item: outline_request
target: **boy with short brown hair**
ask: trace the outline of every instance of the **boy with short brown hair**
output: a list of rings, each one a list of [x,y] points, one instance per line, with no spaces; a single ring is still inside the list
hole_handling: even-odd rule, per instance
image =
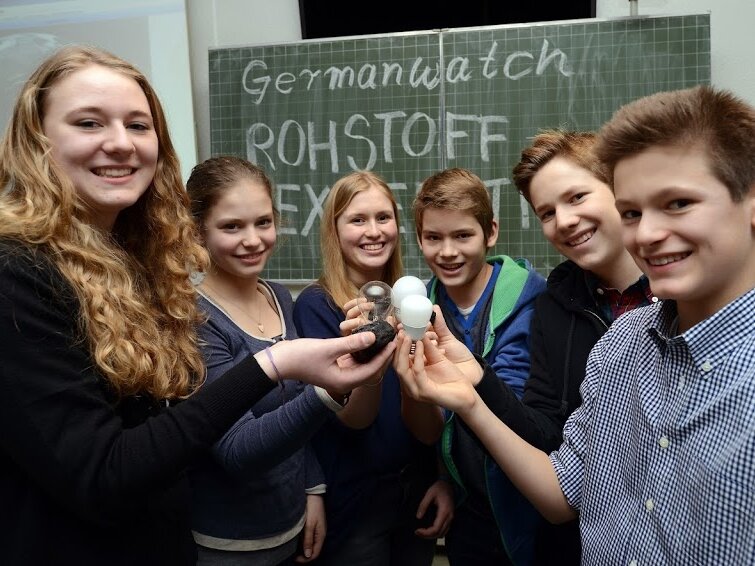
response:
[[[414,202],[414,211],[418,242],[426,262],[434,274],[428,285],[429,298],[439,306],[453,333],[494,369],[496,382],[504,383],[521,398],[530,367],[529,330],[535,299],[545,288],[544,278],[535,272],[526,260],[515,260],[505,255],[485,257],[497,240],[498,228],[488,191],[480,178],[467,169],[451,168],[439,172],[425,180]],[[442,439],[442,453],[445,465],[462,494],[450,529],[445,538],[449,560],[452,565],[485,564],[527,561],[532,552],[533,526],[537,519],[535,511],[513,486],[465,427],[459,426],[451,416],[447,422]]]

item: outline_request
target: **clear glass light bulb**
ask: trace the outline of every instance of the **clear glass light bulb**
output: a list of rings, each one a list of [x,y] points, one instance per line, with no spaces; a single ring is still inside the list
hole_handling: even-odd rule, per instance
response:
[[[403,322],[401,318],[401,303],[403,299],[409,296],[414,295],[426,296],[426,288],[421,279],[413,276],[403,276],[394,283],[392,290],[392,300],[395,310],[395,314],[399,321]]]
[[[390,286],[381,281],[370,281],[361,287],[358,296],[358,304],[360,312],[368,322],[353,330],[353,333],[367,331],[374,332],[376,341],[365,349],[352,353],[352,357],[359,363],[366,363],[387,345],[395,337],[396,331],[392,324],[385,319],[392,314],[393,310],[391,290]]]
[[[359,300],[358,305],[361,313],[368,322],[384,320],[392,313],[393,309],[391,287],[382,281],[370,281],[363,285],[359,291]]]
[[[424,295],[409,295],[402,300],[400,308],[402,316],[401,320],[404,330],[409,337],[414,341],[420,340],[424,335],[433,311],[433,303]]]

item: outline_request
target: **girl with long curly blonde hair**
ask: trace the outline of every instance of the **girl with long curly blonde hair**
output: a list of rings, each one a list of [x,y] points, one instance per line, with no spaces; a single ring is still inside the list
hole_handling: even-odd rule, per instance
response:
[[[38,244],[45,249],[74,290],[81,305],[81,326],[93,354],[93,361],[119,396],[146,391],[158,398],[176,398],[188,395],[203,372],[196,341],[197,310],[194,292],[189,279],[189,269],[202,269],[206,263],[205,251],[197,242],[194,225],[188,210],[188,199],[182,185],[177,157],[173,148],[161,104],[145,77],[130,65],[107,53],[92,49],[66,49],[42,64],[24,86],[8,127],[8,134],[0,145],[0,186],[9,186],[0,197],[0,235]],[[50,142],[42,130],[41,117],[50,88],[76,71],[94,64],[135,80],[145,95],[151,112],[159,148],[154,179],[137,203],[121,212],[111,232],[103,232],[90,223],[90,210],[78,197],[72,183],[53,160]],[[144,230],[144,219],[149,218],[149,230]]]
[[[290,340],[243,359],[222,376],[200,388],[205,372],[197,341],[198,309],[189,271],[206,268],[206,254],[198,241],[163,110],[145,76],[124,60],[96,48],[67,47],[44,61],[23,86],[0,148],[0,422],[1,502],[15,513],[0,529],[0,545],[9,564],[195,564],[196,554],[189,526],[187,467],[207,451],[257,401],[274,388],[277,381],[290,376],[343,394],[373,375],[388,360],[392,347],[369,364],[357,365],[347,353],[369,346],[374,335],[329,341]]]

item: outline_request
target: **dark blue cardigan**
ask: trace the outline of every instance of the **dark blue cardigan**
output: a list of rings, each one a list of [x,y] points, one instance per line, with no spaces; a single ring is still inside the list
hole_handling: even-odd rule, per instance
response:
[[[435,463],[435,449],[422,444],[414,438],[404,424],[400,412],[401,404],[399,379],[390,367],[384,376],[381,403],[378,416],[372,425],[362,430],[353,430],[341,424],[337,417],[331,417],[314,438],[312,443],[326,478],[328,488],[325,498],[328,529],[324,552],[339,545],[362,516],[370,511],[363,508],[373,494],[380,476],[398,475],[409,462]],[[321,287],[315,284],[304,289],[298,297],[294,309],[294,319],[299,336],[322,338],[340,336],[339,324],[346,318]]]

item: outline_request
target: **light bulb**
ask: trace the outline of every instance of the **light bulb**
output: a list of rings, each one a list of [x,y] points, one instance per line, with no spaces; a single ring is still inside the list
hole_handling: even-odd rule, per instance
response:
[[[393,325],[385,319],[393,313],[392,294],[391,287],[382,281],[371,281],[360,287],[357,305],[362,315],[368,322],[354,330],[352,333],[368,331],[375,333],[376,340],[373,344],[362,350],[352,353],[352,358],[361,363],[365,363],[371,359],[393,339],[396,332]]]
[[[409,296],[414,295],[426,296],[426,288],[421,279],[413,276],[403,276],[394,283],[392,290],[392,300],[396,316],[398,320],[403,322],[401,318],[401,303],[403,299]]]
[[[400,308],[402,317],[401,320],[405,333],[414,341],[420,340],[424,336],[427,325],[429,322],[433,312],[433,303],[424,295],[415,295],[406,296],[402,301]]]
[[[360,288],[358,305],[361,313],[368,322],[372,322],[380,320],[384,320],[393,312],[392,295],[392,291],[390,286],[381,281],[369,281]],[[368,303],[372,303],[370,307],[366,306]]]

